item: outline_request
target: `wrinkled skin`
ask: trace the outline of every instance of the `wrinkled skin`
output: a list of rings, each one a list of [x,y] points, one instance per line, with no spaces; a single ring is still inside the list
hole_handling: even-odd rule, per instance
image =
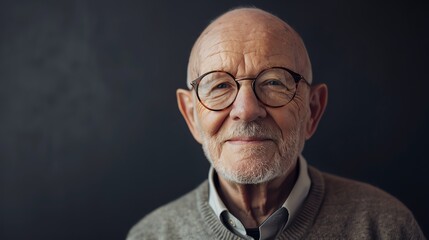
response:
[[[243,81],[234,103],[229,107],[221,111],[210,111],[200,104],[194,92],[181,89],[177,91],[179,107],[195,139],[203,145],[204,152],[218,174],[220,187],[219,191],[228,209],[244,223],[246,227],[257,227],[284,202],[293,186],[297,175],[297,159],[303,149],[305,141],[313,135],[326,105],[327,97],[327,87],[323,84],[310,86],[301,81],[295,98],[287,105],[277,108],[268,107],[258,101],[252,90],[251,81]],[[217,70],[227,71],[237,77],[253,77],[266,68],[276,66],[286,67],[302,75],[310,84],[312,80],[311,65],[304,45],[297,33],[284,22],[268,13],[257,9],[239,9],[228,12],[217,19],[205,29],[193,47],[188,68],[188,82],[208,71]]]

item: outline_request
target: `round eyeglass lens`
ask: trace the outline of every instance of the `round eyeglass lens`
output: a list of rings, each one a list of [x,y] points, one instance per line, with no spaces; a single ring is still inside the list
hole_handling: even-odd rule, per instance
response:
[[[225,72],[213,72],[204,76],[201,80],[199,84],[197,93],[200,100],[203,105],[208,108],[214,110],[220,110],[225,108],[229,106],[234,100],[236,96],[238,89],[237,84],[232,76]]]
[[[291,101],[296,93],[296,89],[297,85],[293,76],[289,72],[284,69],[280,68],[273,68],[264,71],[260,74],[255,81],[254,86],[254,90],[260,101],[269,106],[274,107],[279,107],[284,105]]]

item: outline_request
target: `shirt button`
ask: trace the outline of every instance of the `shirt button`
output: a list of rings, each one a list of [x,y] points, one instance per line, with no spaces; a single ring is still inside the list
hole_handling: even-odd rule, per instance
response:
[[[236,226],[233,220],[231,219],[229,219],[229,224],[234,227],[236,227]]]

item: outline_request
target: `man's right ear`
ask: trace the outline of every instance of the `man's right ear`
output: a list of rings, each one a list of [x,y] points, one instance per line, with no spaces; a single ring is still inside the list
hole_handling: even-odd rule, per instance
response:
[[[187,124],[190,131],[197,142],[202,143],[201,140],[200,132],[198,129],[194,113],[194,107],[195,109],[192,93],[192,91],[183,89],[177,89],[176,93],[178,105],[179,109]]]

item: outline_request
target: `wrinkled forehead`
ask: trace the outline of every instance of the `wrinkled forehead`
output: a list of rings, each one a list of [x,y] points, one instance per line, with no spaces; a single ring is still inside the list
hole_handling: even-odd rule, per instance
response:
[[[248,75],[254,75],[259,71],[272,66],[281,66],[289,68],[298,72],[304,75],[309,73],[303,73],[304,65],[310,65],[304,63],[303,59],[308,57],[304,46],[299,36],[291,27],[281,20],[274,16],[260,10],[245,10],[236,12],[232,11],[220,17],[206,28],[200,36],[193,48],[190,59],[188,69],[188,79],[191,80],[206,72],[214,70],[221,70],[228,71],[235,75],[245,74]]]
[[[295,67],[293,46],[294,44],[290,34],[287,29],[283,28],[278,29],[251,26],[242,23],[242,25],[228,26],[214,29],[203,36],[196,49],[196,54],[195,58],[199,74],[212,70],[223,70],[250,74],[258,68],[265,68],[275,66],[283,66],[291,68]]]

